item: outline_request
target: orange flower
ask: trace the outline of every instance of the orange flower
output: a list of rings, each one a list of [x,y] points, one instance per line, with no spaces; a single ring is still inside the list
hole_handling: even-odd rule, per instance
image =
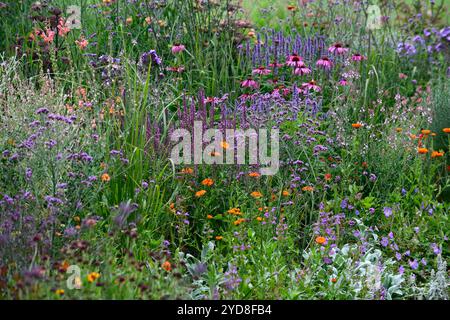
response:
[[[328,181],[332,179],[332,175],[329,173],[328,173],[324,175],[325,180]]]
[[[441,157],[444,156],[444,152],[433,151],[431,154],[431,158]]]
[[[214,238],[218,241],[222,240],[223,238],[223,236],[217,236]]]
[[[56,294],[60,296],[64,295],[65,292],[64,289],[59,289],[55,291]]]
[[[259,191],[255,191],[249,194],[254,198],[261,198],[262,196],[262,195]]]
[[[209,154],[213,157],[215,157],[218,156],[216,157],[220,156],[220,153],[215,151],[214,151]]]
[[[289,196],[290,194],[288,190],[284,190],[282,193],[283,196]]]
[[[127,17],[126,20],[126,24],[128,25],[132,23],[133,21],[132,17]]]
[[[396,132],[399,133],[400,133],[404,130],[401,128],[396,128]]]
[[[101,181],[105,182],[109,182],[110,180],[110,176],[106,173],[105,173],[101,175]]]
[[[245,222],[245,219],[241,218],[233,222],[235,226],[236,225],[237,226],[243,222]]]
[[[418,148],[418,153],[420,154],[424,154],[428,153],[428,149],[426,148]]]
[[[443,131],[445,133],[450,133],[450,128],[443,128],[442,132]]]
[[[288,5],[287,8],[288,11],[296,11],[297,9],[297,7],[293,5]]]
[[[211,186],[215,183],[214,182],[212,179],[208,178],[204,179],[201,183],[203,184],[201,185],[207,186]]]
[[[210,214],[208,214],[207,217],[207,219],[213,219],[213,216]]]
[[[169,261],[165,261],[162,265],[162,267],[165,271],[170,272],[172,269],[171,263]]]
[[[363,126],[362,125],[361,123],[353,123],[352,126],[353,128],[358,129]]]
[[[188,167],[187,168],[183,168],[181,171],[182,174],[191,174],[193,173],[193,169]]]
[[[311,192],[315,189],[311,186],[304,186],[302,189],[302,191],[306,191]]]
[[[239,208],[232,208],[227,211],[229,214],[236,215],[242,215],[242,214]]]
[[[206,190],[199,190],[201,191],[197,191],[195,194],[195,197],[199,198],[200,197],[201,197],[206,194]]]
[[[429,135],[431,132],[432,131],[427,129],[423,129],[422,128],[421,133],[425,135]]]
[[[260,222],[263,221],[263,218],[259,216],[255,219]]]
[[[317,243],[321,245],[325,244],[326,242],[326,238],[321,236],[319,236],[315,238],[316,243]]]
[[[92,272],[88,274],[87,278],[88,282],[92,283],[93,282],[99,278],[100,276],[100,274],[96,272]]]
[[[225,142],[227,141],[222,141],[221,143],[221,147],[224,149],[228,149],[229,147],[229,143]]]
[[[334,283],[338,282],[337,281],[337,278],[333,278],[335,277],[331,278],[331,282]]]
[[[260,177],[260,173],[256,172],[250,172],[248,175],[251,177]]]

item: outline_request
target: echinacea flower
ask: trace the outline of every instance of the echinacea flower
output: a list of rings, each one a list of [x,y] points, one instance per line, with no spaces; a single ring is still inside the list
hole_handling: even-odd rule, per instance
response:
[[[306,83],[303,83],[302,86],[301,86],[303,90],[312,90],[316,92],[320,92],[321,90],[320,86],[318,86],[315,80],[312,80]]]
[[[312,72],[310,68],[309,68],[304,65],[305,66],[298,67],[294,69],[293,73],[296,75],[300,75],[300,76],[304,75],[309,74]]]
[[[348,48],[346,48],[340,43],[336,43],[334,44],[328,48],[328,51],[331,53],[337,54],[339,55],[344,54],[348,52]]]
[[[173,54],[177,54],[185,50],[185,46],[182,44],[177,43],[172,46],[171,50]]]
[[[286,61],[286,65],[290,66],[291,67],[300,67],[304,65],[303,58],[296,54],[291,54],[293,55],[289,56],[288,60]]]
[[[333,64],[331,60],[327,57],[322,57],[316,62],[316,66],[321,67],[326,70],[330,70],[332,68]]]
[[[362,61],[367,59],[366,57],[358,53],[354,53],[356,54],[353,54],[352,59],[354,61]]]
[[[252,71],[253,74],[263,75],[267,75],[271,73],[271,70],[267,68],[263,67],[265,66],[261,66],[253,70]]]
[[[255,89],[259,88],[259,84],[254,80],[251,78],[249,78],[241,82],[241,87],[246,87]]]

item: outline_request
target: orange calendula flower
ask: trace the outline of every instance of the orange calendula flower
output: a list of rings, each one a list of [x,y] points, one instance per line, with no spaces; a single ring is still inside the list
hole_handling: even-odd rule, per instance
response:
[[[170,262],[169,261],[165,261],[162,265],[161,267],[166,271],[169,272],[172,270],[172,266]]]
[[[396,127],[396,132],[399,133],[400,133],[404,130],[403,129],[398,127],[397,129]]]
[[[420,154],[424,154],[428,153],[428,149],[426,148],[418,148],[418,153]]]
[[[233,222],[235,226],[236,225],[237,226],[246,221],[244,220],[246,219],[241,218]]]
[[[207,217],[207,219],[213,219],[213,216],[210,214],[208,214]]]
[[[254,198],[260,198],[262,197],[262,193],[258,191],[255,191],[249,194]]]
[[[361,123],[353,123],[352,126],[353,128],[357,129],[363,126],[362,125]]]
[[[325,180],[328,181],[332,179],[332,175],[329,173],[328,173],[324,175]]]
[[[444,156],[444,152],[434,151],[431,153],[431,158],[442,157]]]
[[[183,168],[181,171],[182,174],[192,174],[194,172],[192,168],[186,167],[188,168]]]
[[[202,185],[207,186],[211,186],[215,183],[214,182],[212,179],[208,178],[204,179],[201,183]]]
[[[201,191],[198,191],[195,193],[195,197],[199,197],[197,198],[201,197],[206,194],[206,190],[199,190]]]
[[[91,283],[98,279],[100,276],[100,274],[96,272],[92,272],[90,273],[89,273],[87,277],[87,281]]]
[[[228,149],[230,145],[226,141],[222,141],[221,144],[220,144],[223,149]]]
[[[242,213],[239,208],[232,208],[227,211],[229,214],[236,215],[242,215]]]
[[[249,175],[249,177],[260,177],[260,173],[256,172],[251,172],[247,175]]]
[[[326,242],[326,238],[321,236],[319,236],[315,238],[316,243],[317,243],[321,245],[325,244]]]
[[[223,236],[217,236],[214,238],[218,241],[223,240]]]
[[[260,222],[263,221],[263,218],[259,216],[255,219]]]
[[[105,182],[109,182],[110,181],[110,177],[109,174],[105,173],[101,175],[101,181]]]
[[[429,135],[431,132],[432,131],[427,129],[423,129],[422,128],[421,133],[425,135]]]
[[[337,278],[331,278],[331,282],[334,283],[338,282],[337,281]]]
[[[283,196],[289,196],[290,194],[288,190],[284,190],[282,193]]]
[[[304,186],[302,189],[302,191],[312,192],[314,189],[312,186]]]
[[[450,133],[450,128],[443,128],[442,132],[443,131],[445,133]]]

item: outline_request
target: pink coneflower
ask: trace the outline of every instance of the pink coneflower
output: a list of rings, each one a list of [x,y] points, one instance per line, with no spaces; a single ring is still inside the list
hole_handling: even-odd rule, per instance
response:
[[[41,32],[40,35],[46,44],[47,43],[52,43],[55,35],[55,32],[49,29],[46,29],[46,32]]]
[[[284,63],[280,63],[275,61],[271,63],[270,62],[269,67],[274,68],[274,67],[279,68],[284,66]]]
[[[300,76],[311,73],[311,69],[309,68],[305,65],[303,65],[303,66],[295,68],[294,72],[292,72],[296,75],[300,75]]]
[[[251,88],[256,89],[260,86],[259,85],[256,81],[251,78],[249,78],[241,82],[241,86],[243,87],[247,87]]]
[[[362,61],[367,59],[366,57],[358,53],[354,53],[356,54],[353,54],[352,59],[354,61]]]
[[[327,70],[329,70],[331,69],[333,65],[332,61],[328,58],[326,57],[322,57],[316,62],[316,66],[319,66]]]
[[[253,74],[266,75],[270,74],[271,72],[271,70],[264,67],[265,66],[261,66],[257,68],[252,71]]]
[[[82,50],[84,50],[87,46],[90,43],[83,37],[79,38],[81,39],[75,41],[76,45]]]
[[[293,67],[300,67],[304,65],[303,58],[296,54],[291,54],[293,55],[289,56],[288,60],[286,61],[286,65]]]
[[[338,83],[339,85],[344,86],[348,85],[348,81],[345,79],[341,79]]]
[[[311,80],[311,81],[302,84],[302,88],[305,92],[306,91],[312,90],[316,92],[320,92],[321,90],[320,86],[318,86],[315,80]]]
[[[178,43],[173,45],[171,50],[173,54],[176,54],[181,52],[185,50],[185,46],[181,44]]]
[[[328,50],[331,53],[339,54],[338,55],[347,53],[348,52],[348,48],[346,48],[340,43],[336,43],[329,47]]]
[[[70,30],[70,29],[65,22],[64,19],[60,18],[59,20],[58,27],[58,35],[62,37],[64,37]]]

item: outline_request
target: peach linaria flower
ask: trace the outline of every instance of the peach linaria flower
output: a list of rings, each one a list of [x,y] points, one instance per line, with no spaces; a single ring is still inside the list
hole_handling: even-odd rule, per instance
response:
[[[426,148],[418,148],[418,153],[420,154],[424,154],[428,153],[428,149]]]
[[[165,261],[162,265],[162,267],[165,271],[170,272],[172,269],[171,263],[169,261]]]
[[[315,238],[316,243],[317,243],[321,245],[325,244],[326,242],[326,238],[322,236],[319,236]]]
[[[110,181],[110,177],[108,173],[103,173],[101,176],[101,181],[105,182],[109,182]]]
[[[146,17],[145,20],[146,24],[149,25],[150,25],[152,21],[151,17]]]
[[[208,178],[204,179],[201,183],[202,185],[207,186],[211,186],[215,183],[214,182],[212,179]]]
[[[443,131],[445,133],[450,133],[450,128],[443,128],[442,132]]]
[[[90,43],[83,37],[79,38],[81,39],[75,41],[76,45],[82,50],[84,50],[87,46]]]
[[[41,32],[40,35],[42,39],[43,39],[45,43],[52,43],[54,39],[55,33],[55,32],[49,29],[47,29],[46,32]]]
[[[195,197],[199,198],[200,197],[201,197],[206,194],[206,190],[199,190],[201,191],[197,191],[195,194]]]
[[[258,191],[254,191],[251,193],[249,194],[254,198],[260,198],[262,197],[262,193]]]
[[[360,123],[353,123],[352,126],[353,128],[358,129],[362,127],[362,124]]]

